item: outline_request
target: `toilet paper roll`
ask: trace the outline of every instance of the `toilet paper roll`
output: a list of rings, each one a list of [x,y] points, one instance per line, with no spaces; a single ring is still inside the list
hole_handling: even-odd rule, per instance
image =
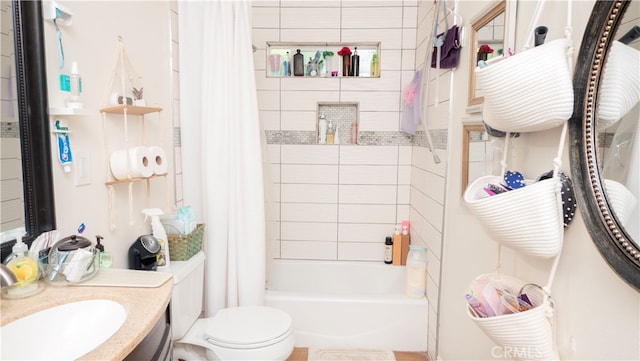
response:
[[[167,173],[168,167],[166,154],[163,148],[159,146],[150,146],[149,148],[150,158],[154,174],[159,175],[163,175]]]
[[[112,153],[110,157],[110,167],[113,177],[118,180],[141,177],[146,178],[153,175],[153,166],[148,147],[138,146],[124,150],[119,150]],[[127,151],[129,155],[129,164],[127,164]]]

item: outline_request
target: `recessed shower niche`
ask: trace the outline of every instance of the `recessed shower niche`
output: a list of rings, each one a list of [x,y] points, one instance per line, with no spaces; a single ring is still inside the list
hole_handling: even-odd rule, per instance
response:
[[[323,43],[317,42],[303,43],[281,42],[267,42],[266,61],[267,77],[323,77],[346,78],[352,77],[371,78],[380,78],[380,42],[342,43]]]
[[[326,144],[330,145],[335,144],[358,144],[359,125],[358,108],[358,103],[318,103],[316,122],[316,144]]]

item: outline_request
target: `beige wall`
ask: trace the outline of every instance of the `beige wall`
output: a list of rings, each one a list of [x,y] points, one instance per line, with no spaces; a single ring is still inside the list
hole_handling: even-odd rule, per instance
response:
[[[581,217],[577,217],[565,233],[565,241],[552,292],[556,305],[558,346],[562,360],[636,360],[640,358],[640,295],[616,276],[600,256],[592,242]],[[464,293],[471,279],[480,274],[494,270],[497,244],[488,237],[474,217],[470,215],[460,197],[462,120],[471,116],[465,112],[467,87],[468,67],[462,66],[456,72],[453,82],[453,114],[450,126],[450,166],[447,172],[447,191],[443,254],[438,357],[444,360],[462,360],[493,359],[492,352],[493,344],[468,317],[465,310]],[[525,173],[535,176],[552,168],[551,162],[557,148],[560,128],[523,136],[516,143],[517,167]],[[503,252],[503,270],[519,278],[543,283],[550,263],[509,252]],[[543,15],[550,32],[547,40],[559,37],[565,22],[565,2],[549,2]],[[592,6],[592,1],[579,1],[574,4],[573,19],[574,39],[577,55],[582,33]],[[518,9],[517,48],[523,44],[529,21],[528,14],[533,13],[534,1],[521,1]],[[485,1],[459,1],[458,6],[461,15],[469,22],[490,3]],[[568,174],[568,153],[565,149],[562,169]],[[463,59],[468,58],[468,47],[463,52]],[[571,348],[572,341],[575,345],[575,352]]]
[[[75,164],[71,173],[64,173],[57,159],[57,146],[52,135],[52,143],[57,225],[63,236],[73,234],[82,222],[87,226],[84,235],[92,239],[96,235],[103,235],[105,249],[113,253],[114,267],[128,268],[127,254],[129,246],[140,235],[150,233],[150,226],[144,223],[141,209],[149,207],[165,208],[174,204],[173,176],[166,176],[167,189],[163,178],[150,180],[150,196],[148,200],[145,182],[133,183],[132,225],[130,221],[127,184],[116,185],[114,195],[115,229],[110,231],[109,212],[109,194],[106,186],[108,155],[111,151],[124,147],[123,117],[114,115],[108,116],[104,129],[100,108],[104,106],[110,93],[115,63],[119,51],[118,36],[122,37],[129,60],[138,75],[143,77],[144,95],[148,106],[164,108],[164,112],[147,116],[145,127],[146,144],[161,145],[168,155],[169,169],[173,170],[171,118],[171,96],[169,2],[155,1],[63,1],[73,14],[72,26],[61,26],[65,60],[64,68],[59,70],[55,29],[51,21],[45,21],[45,29],[49,104],[52,109],[64,107],[65,93],[59,91],[58,74],[70,72],[72,62],[77,61],[82,78],[85,115],[75,116],[51,116],[51,127],[56,119],[64,120],[71,130],[70,141],[74,157],[78,160],[79,154],[85,154],[88,161],[87,172],[91,179],[90,185],[75,186],[77,168]],[[129,116],[130,145],[142,144],[140,132],[141,118]]]

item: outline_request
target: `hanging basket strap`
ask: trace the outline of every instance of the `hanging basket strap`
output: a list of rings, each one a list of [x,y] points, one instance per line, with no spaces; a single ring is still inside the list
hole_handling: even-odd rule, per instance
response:
[[[501,162],[501,176],[504,175],[507,169],[507,162],[509,145],[511,134],[510,132],[507,132],[505,138],[503,153],[503,156]]]
[[[554,258],[552,265],[550,269],[546,284],[543,286],[539,286],[550,298],[551,292],[551,288],[557,271],[557,267],[559,262],[560,256],[562,252],[560,251]],[[500,275],[501,271],[501,257],[502,245],[498,242],[497,256],[496,260],[495,273]]]
[[[558,177],[559,170],[562,164],[562,157],[564,150],[566,141],[566,137],[568,130],[568,122],[565,122],[561,131],[559,143],[556,155],[553,159],[553,178]],[[501,160],[501,176],[507,171],[508,162],[507,164],[509,144],[510,144],[511,133],[507,132],[505,137],[503,153],[503,156]]]

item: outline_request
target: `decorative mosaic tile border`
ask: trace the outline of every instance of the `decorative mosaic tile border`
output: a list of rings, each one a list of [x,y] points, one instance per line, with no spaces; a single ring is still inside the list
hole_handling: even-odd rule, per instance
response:
[[[317,110],[318,114],[324,114],[326,118],[331,120],[336,124],[338,133],[340,140],[340,144],[350,144],[351,136],[351,127],[354,122],[358,123],[358,103],[319,103]],[[413,136],[401,131],[359,131],[357,143],[363,146],[414,146],[427,147],[426,137],[424,131],[417,132]],[[294,131],[284,130],[280,131],[270,130],[266,130],[265,134],[268,144],[285,144],[290,145],[317,144],[316,131]],[[448,133],[447,129],[437,129],[435,130],[430,130],[431,137],[436,149],[447,149],[447,137]]]
[[[3,138],[19,138],[19,124],[16,122],[0,122],[0,137]]]
[[[413,145],[413,139],[414,137],[403,132],[385,131],[362,131],[359,135],[359,145],[374,145],[385,146],[408,145]]]
[[[414,146],[427,147],[427,143],[425,133],[421,131],[412,136],[400,131],[361,131],[358,135],[358,144],[364,146]],[[305,145],[311,145],[316,144],[316,135],[314,131],[288,131],[266,130],[265,135],[268,144]],[[447,129],[431,130],[431,136],[436,149],[447,149]],[[350,130],[340,128],[340,134],[341,144],[349,144],[349,134]]]
[[[448,141],[448,129],[434,129],[430,131],[431,139],[436,149],[441,149],[446,150]],[[424,131],[417,131],[413,138],[413,144],[411,145],[422,147],[428,147],[427,143],[427,139],[426,135]]]

